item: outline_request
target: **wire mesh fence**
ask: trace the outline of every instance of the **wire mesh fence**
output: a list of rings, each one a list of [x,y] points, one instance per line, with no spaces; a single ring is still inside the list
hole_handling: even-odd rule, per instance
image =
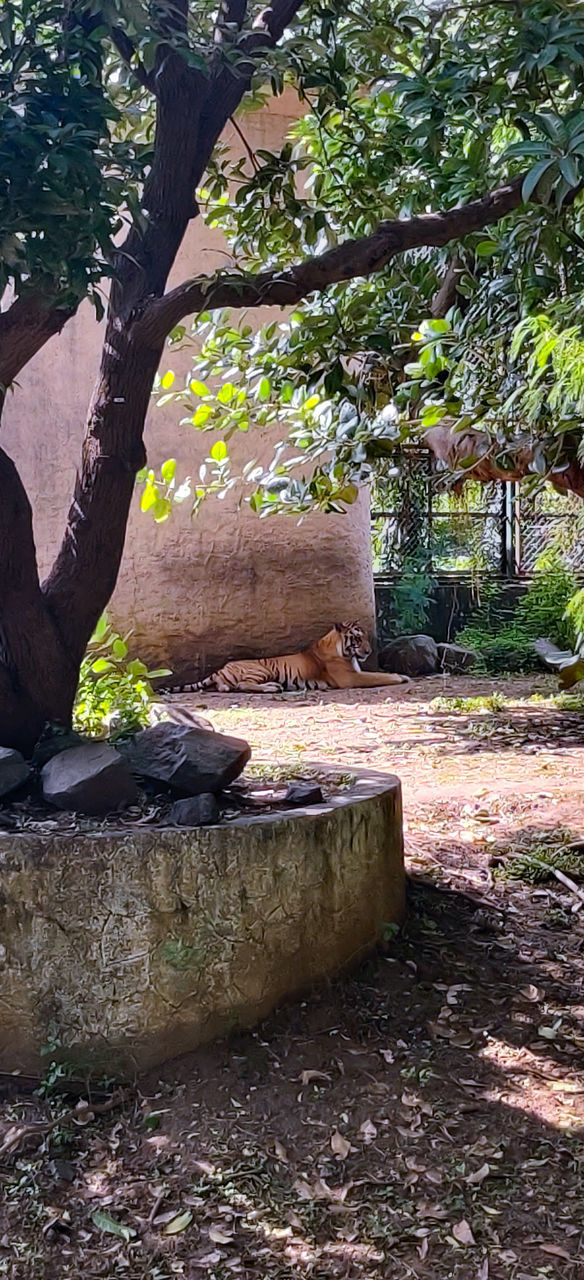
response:
[[[440,577],[463,579],[486,573],[511,578],[528,578],[534,571],[536,562],[544,551],[553,548],[561,552],[575,572],[584,574],[584,503],[574,495],[560,495],[547,486],[530,495],[524,487],[500,483],[483,484],[469,479],[459,495],[446,487],[443,474],[438,473],[432,455],[425,449],[407,449],[397,456],[390,474],[377,480],[372,502],[372,536],[374,572],[392,578],[411,568]]]

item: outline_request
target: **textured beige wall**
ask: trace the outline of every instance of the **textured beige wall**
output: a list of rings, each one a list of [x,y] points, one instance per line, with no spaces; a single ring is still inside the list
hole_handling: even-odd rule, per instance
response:
[[[247,509],[238,509],[235,494],[222,501],[209,499],[193,520],[187,503],[160,527],[133,505],[122,567],[111,610],[120,629],[133,631],[132,648],[147,660],[169,665],[179,678],[208,670],[231,656],[278,653],[301,647],[320,636],[336,620],[359,617],[372,631],[374,612],[369,540],[369,510],[366,495],[345,516],[312,516],[299,525],[292,516],[261,521]],[[62,535],[80,450],[86,409],[97,370],[102,333],[90,307],[85,304],[59,337],[53,339],[20,376],[20,384],[6,406],[3,445],[15,459],[33,503],[35,532],[41,572],[49,567]],[[145,432],[149,461],[157,469],[168,456],[177,457],[179,474],[194,474],[213,440],[179,424],[180,410],[171,405],[158,409],[153,405]],[[221,236],[194,222],[175,268],[171,282],[225,264],[225,246]],[[254,146],[276,147],[292,119],[293,102],[285,97],[245,121],[245,132]],[[249,453],[270,457],[270,438],[258,431],[233,442],[234,467]],[[166,354],[163,368],[185,369],[178,356]]]

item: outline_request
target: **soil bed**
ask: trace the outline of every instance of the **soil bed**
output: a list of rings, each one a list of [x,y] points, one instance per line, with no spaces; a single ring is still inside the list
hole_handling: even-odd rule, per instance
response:
[[[129,829],[137,825],[159,829],[175,825],[168,819],[175,798],[167,792],[157,792],[151,787],[149,793],[143,793],[141,803],[107,815],[100,819],[72,812],[59,810],[49,805],[40,797],[15,800],[8,796],[0,806],[0,838],[7,832],[25,832],[43,834],[72,833],[95,834]],[[302,786],[318,784],[325,800],[345,790],[355,775],[327,769],[303,769],[293,766],[269,767],[263,766],[248,766],[247,773],[218,797],[222,821],[231,822],[243,813],[275,811],[281,809],[292,810],[296,805],[287,799],[288,784],[293,783]]]
[[[501,875],[518,851],[551,849],[584,836],[584,715],[527,699],[553,692],[553,680],[419,682],[411,693],[331,695],[300,699],[207,698],[204,705],[216,728],[241,732],[267,760],[286,755],[294,768],[306,757],[331,762],[344,771],[362,764],[400,774],[404,784],[412,890],[407,928],[373,962],[273,1014],[257,1032],[208,1047],[142,1080],[104,1115],[78,1125],[69,1117],[49,1135],[28,1136],[3,1160],[0,1214],[0,1268],[14,1280],[44,1280],[124,1276],[131,1280],[242,1276],[249,1280],[403,1280],[582,1280],[584,1272],[581,1201],[584,1158],[584,919],[572,892],[552,879],[533,886]],[[54,1094],[43,1100],[23,1093],[4,1102],[3,1129],[58,1116],[76,1103]],[[508,700],[500,710],[430,707],[437,695],[482,698],[502,692]]]

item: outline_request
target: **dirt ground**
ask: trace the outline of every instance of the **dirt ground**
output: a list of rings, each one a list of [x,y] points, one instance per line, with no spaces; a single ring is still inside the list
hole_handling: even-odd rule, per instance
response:
[[[193,710],[202,708],[215,726],[251,740],[256,770],[281,762],[302,774],[315,761],[398,773],[403,782],[410,895],[408,924],[362,967],[278,1010],[255,1031],[199,1051],[141,1080],[112,1102],[107,1087],[94,1112],[79,1111],[50,1084],[46,1098],[14,1091],[0,1103],[0,1144],[12,1128],[15,1141],[0,1167],[0,1273],[15,1280],[126,1277],[130,1280],[265,1278],[269,1280],[407,1280],[535,1280],[536,1276],[584,1280],[584,908],[578,893],[553,879],[534,884],[505,876],[515,855],[530,852],[544,858],[560,846],[581,840],[584,888],[584,713],[556,709],[549,698],[554,682],[540,677],[499,683],[485,678],[418,681],[408,690],[182,699]],[[490,698],[474,707],[435,699]],[[49,1134],[33,1129],[42,1120],[56,1122]]]

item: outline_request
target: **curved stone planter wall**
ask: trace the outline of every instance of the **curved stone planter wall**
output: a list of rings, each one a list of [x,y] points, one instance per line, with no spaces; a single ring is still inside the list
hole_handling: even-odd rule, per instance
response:
[[[215,1036],[260,1018],[280,999],[331,973],[374,945],[382,925],[404,917],[404,884],[400,783],[395,777],[362,773],[353,787],[320,806],[240,819],[224,825],[193,830],[132,828],[112,833],[47,836],[2,834],[0,838],[0,1068],[11,1070],[40,1070],[43,1048],[88,1070],[126,1075],[178,1055]]]

